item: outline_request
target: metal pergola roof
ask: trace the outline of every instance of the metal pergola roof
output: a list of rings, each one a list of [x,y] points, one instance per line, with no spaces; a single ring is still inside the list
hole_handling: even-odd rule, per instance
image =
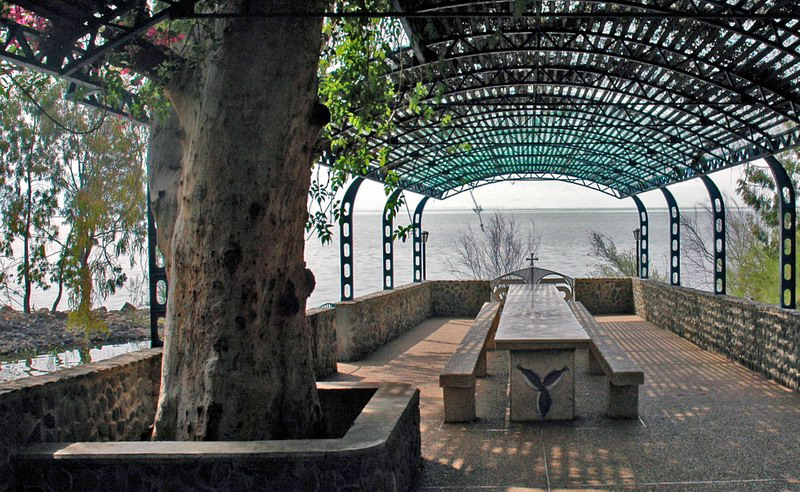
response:
[[[619,197],[629,196],[800,146],[800,3],[795,0],[503,0],[497,1],[393,0],[392,12],[359,12],[352,15],[396,18],[403,24],[410,45],[390,55],[390,76],[406,99],[419,82],[426,90],[425,102],[436,111],[433,120],[424,120],[406,109],[395,111],[396,133],[371,143],[390,148],[388,168],[398,171],[402,188],[440,199],[477,186],[501,180],[551,179],[569,181]],[[107,55],[133,44],[148,55],[137,60],[139,70],[157,66],[168,54],[141,35],[163,20],[211,15],[195,13],[196,0],[168,0],[155,7],[142,0],[14,0],[10,1],[47,20],[45,30],[17,24],[13,19],[0,19],[0,58],[50,73],[90,90],[80,97],[123,114],[129,113],[132,99],[124,98],[111,104],[101,98],[102,83],[93,77],[93,68],[108,61]],[[278,12],[276,16],[346,14],[326,12]],[[381,180],[380,170],[371,168],[366,177]],[[444,116],[452,122],[443,127]]]
[[[407,96],[419,82],[426,88],[425,102],[436,110],[432,122],[401,108],[395,113],[396,132],[386,139],[374,139],[374,145],[390,147],[387,168],[398,171],[403,188],[440,199],[497,180],[551,179],[576,183],[622,198],[800,146],[800,4],[795,0],[643,0],[599,2],[591,0],[487,1],[395,0],[395,8],[407,15],[401,19],[411,45],[392,54],[390,76]],[[379,169],[371,169],[367,177],[381,180]],[[440,124],[445,115],[453,121],[448,125]]]

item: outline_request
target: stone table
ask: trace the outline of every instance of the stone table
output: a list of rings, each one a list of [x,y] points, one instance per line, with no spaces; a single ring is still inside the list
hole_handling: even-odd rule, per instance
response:
[[[528,285],[510,285],[495,338],[496,349],[510,351],[510,388],[509,392],[511,420],[516,421],[554,420],[573,419],[575,414],[575,387],[574,383],[575,349],[587,347],[591,340],[554,285],[548,284]]]

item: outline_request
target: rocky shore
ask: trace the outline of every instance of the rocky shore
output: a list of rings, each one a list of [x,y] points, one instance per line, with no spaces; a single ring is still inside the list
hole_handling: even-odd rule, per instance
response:
[[[50,313],[48,309],[42,309],[28,315],[4,305],[0,310],[0,357],[20,352],[39,353],[58,348],[72,348],[83,345],[85,337],[84,331],[74,331],[67,328],[67,312]],[[127,303],[119,312],[100,308],[94,311],[105,322],[109,329],[109,333],[94,333],[90,338],[91,345],[123,343],[131,341],[150,339],[149,309],[139,309]]]

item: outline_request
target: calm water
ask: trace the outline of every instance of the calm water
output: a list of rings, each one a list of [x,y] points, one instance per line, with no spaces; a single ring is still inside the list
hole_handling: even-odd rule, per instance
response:
[[[532,220],[541,239],[537,265],[575,277],[590,275],[598,259],[589,256],[589,239],[592,229],[612,238],[620,249],[631,250],[634,246],[632,230],[639,226],[635,210],[573,210],[507,210],[502,213],[513,216],[521,228],[529,228]],[[479,220],[477,215],[468,211],[429,211],[424,214],[423,228],[430,232],[428,247],[428,279],[457,279],[448,261],[455,261],[454,248],[454,237],[469,226],[479,234]],[[381,217],[378,212],[356,212],[354,218],[355,296],[381,290]],[[333,243],[323,246],[314,237],[306,242],[306,262],[316,276],[317,286],[308,303],[309,308],[339,300],[339,244],[336,236]],[[668,232],[668,215],[666,210],[649,210],[651,225],[651,261],[660,272],[667,272]],[[395,241],[395,286],[412,281],[412,249],[410,241]],[[131,291],[124,289],[105,301],[105,305],[110,309],[118,309],[132,298]],[[35,292],[33,302],[38,307],[48,307],[55,295],[52,290]],[[695,278],[684,262],[684,284],[706,288],[701,279]],[[710,243],[711,227],[706,215],[698,213],[703,229],[708,230]],[[403,211],[395,224],[408,224],[409,218]],[[129,279],[143,274],[139,269],[128,271]],[[493,212],[487,210],[483,214],[485,222]],[[67,309],[64,301],[60,308]]]
[[[630,250],[634,248],[633,230],[639,227],[636,210],[592,210],[506,210],[503,215],[512,215],[521,229],[528,230],[532,220],[541,239],[536,266],[557,271],[570,277],[590,276],[599,260],[589,255],[590,231],[597,231],[611,238],[620,250]],[[449,264],[458,260],[453,249],[456,235],[470,227],[479,235],[479,217],[473,212],[460,211],[454,212],[432,211],[423,215],[423,229],[430,233],[427,245],[427,278],[432,279],[449,279],[458,278]],[[379,213],[357,212],[354,216],[354,295],[359,296],[382,289],[381,274],[381,217]],[[309,308],[339,300],[339,244],[336,238],[333,243],[323,246],[316,240],[308,240],[306,247],[306,262],[316,276],[317,286],[308,303]],[[651,266],[663,273],[668,273],[669,221],[667,210],[649,210]],[[395,241],[395,286],[412,282],[412,247],[410,239],[406,242]],[[698,273],[690,271],[684,261],[683,284],[701,288],[711,288]],[[701,228],[708,231],[707,242],[711,241],[711,224],[706,214],[701,211],[697,215]],[[408,216],[401,216],[395,223],[409,224]],[[483,211],[483,219],[486,223],[493,212]]]
[[[635,210],[593,210],[506,210],[503,214],[512,216],[523,231],[529,230],[532,222],[541,238],[537,265],[574,277],[591,276],[599,260],[589,255],[589,240],[591,231],[597,231],[611,238],[619,249],[632,250],[634,246],[632,231],[639,226]],[[479,235],[479,217],[471,212],[428,211],[423,217],[423,228],[430,233],[427,248],[429,279],[458,279],[449,262],[455,262],[454,245],[456,235],[470,227]],[[91,361],[99,360],[148,347],[150,342],[97,346],[82,354],[78,349],[23,358],[0,359],[0,381],[41,374]],[[364,295],[381,289],[381,215],[376,212],[356,212],[354,218],[355,296]],[[306,242],[306,262],[315,275],[317,286],[308,303],[308,308],[339,300],[339,244],[336,236],[333,242],[324,246],[313,238]],[[650,231],[651,265],[661,272],[667,272],[668,234],[668,217],[667,210],[650,210]],[[409,241],[395,241],[395,286],[412,282],[412,247]],[[707,289],[711,286],[684,262],[682,272],[684,285]],[[132,297],[130,292],[124,289],[104,303],[110,309],[117,309]],[[54,295],[51,291],[38,291],[33,302],[39,307],[48,306]],[[707,230],[710,243],[711,226],[706,213],[697,214],[702,230]],[[407,214],[401,214],[395,224],[409,224]],[[492,211],[484,211],[484,222],[488,221]],[[129,278],[142,274],[138,271],[129,271]]]
[[[117,356],[129,352],[144,349],[150,346],[150,341],[138,341],[121,344],[112,344],[92,347],[85,351],[76,349],[30,356],[26,358],[22,358],[18,355],[0,358],[0,382],[7,381],[29,376],[36,376],[86,363],[94,362]]]

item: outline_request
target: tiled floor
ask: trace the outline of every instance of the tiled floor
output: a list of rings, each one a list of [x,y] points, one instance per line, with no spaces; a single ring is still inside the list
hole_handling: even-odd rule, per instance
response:
[[[422,444],[425,461],[420,488],[426,490],[646,490],[738,491],[743,490],[800,490],[800,395],[634,316],[596,317],[643,368],[646,381],[640,392],[640,420],[613,420],[605,417],[606,379],[586,374],[586,352],[577,352],[576,421],[519,424],[508,421],[506,397],[508,373],[507,354],[500,352],[489,353],[489,376],[478,383],[478,421],[470,424],[443,424],[438,373],[470,325],[470,320],[432,319],[360,361],[339,366],[338,380],[392,380],[412,382],[421,389]]]

